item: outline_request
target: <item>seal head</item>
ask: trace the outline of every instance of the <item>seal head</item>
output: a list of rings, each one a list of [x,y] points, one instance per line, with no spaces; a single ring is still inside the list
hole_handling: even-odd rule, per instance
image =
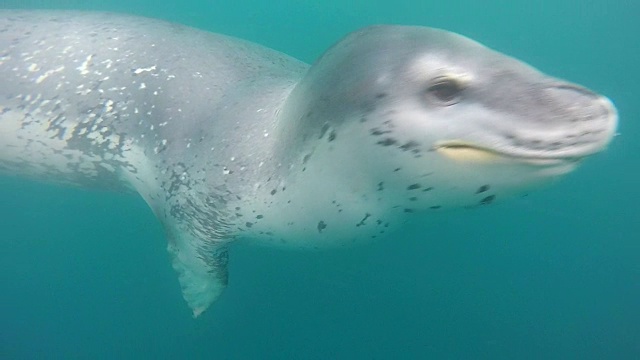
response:
[[[377,207],[397,212],[426,210],[487,204],[511,194],[525,192],[573,169],[585,158],[606,148],[615,133],[617,112],[609,100],[580,86],[548,76],[522,62],[494,51],[463,36],[440,30],[421,27],[377,26],[364,29],[348,36],[320,58],[290,96],[282,115],[287,118],[284,138],[288,141],[279,154],[295,166],[303,162],[308,172],[318,158],[332,159],[321,163],[322,170],[340,178],[332,183],[333,188],[349,187],[361,189],[360,198],[372,193],[383,183],[384,192],[395,194],[387,199],[378,195],[368,202],[385,204]],[[421,195],[406,190],[410,187],[423,189]]]

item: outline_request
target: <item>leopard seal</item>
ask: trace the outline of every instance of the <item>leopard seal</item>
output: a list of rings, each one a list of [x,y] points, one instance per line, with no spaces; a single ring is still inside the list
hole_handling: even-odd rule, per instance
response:
[[[0,11],[0,168],[3,174],[140,194],[167,230],[168,249],[186,301],[197,317],[219,296],[227,283],[228,245],[238,239],[271,245],[301,247],[343,246],[397,233],[407,221],[415,221],[448,208],[481,206],[536,187],[573,170],[584,159],[604,149],[615,134],[617,111],[608,99],[585,88],[541,73],[532,67],[460,35],[441,30],[411,26],[372,26],[352,33],[330,48],[311,66],[281,53],[241,40],[162,21],[119,14],[48,11]]]

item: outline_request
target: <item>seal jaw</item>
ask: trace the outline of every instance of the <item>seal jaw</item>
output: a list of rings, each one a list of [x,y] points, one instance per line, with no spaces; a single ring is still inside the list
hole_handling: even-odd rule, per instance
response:
[[[482,163],[486,164],[504,162],[517,162],[537,166],[546,166],[565,165],[579,162],[582,157],[576,157],[531,156],[507,153],[460,140],[451,140],[437,143],[434,150],[445,157],[457,162],[476,163]]]

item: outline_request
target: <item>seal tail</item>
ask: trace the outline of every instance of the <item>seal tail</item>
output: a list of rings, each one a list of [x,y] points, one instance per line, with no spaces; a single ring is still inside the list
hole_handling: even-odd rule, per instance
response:
[[[173,268],[177,273],[183,297],[193,312],[193,317],[196,318],[210,306],[221,294],[228,284],[228,273],[227,269],[228,257],[227,246],[222,243],[204,244],[201,239],[196,239],[186,232],[170,231],[168,248],[171,258]]]

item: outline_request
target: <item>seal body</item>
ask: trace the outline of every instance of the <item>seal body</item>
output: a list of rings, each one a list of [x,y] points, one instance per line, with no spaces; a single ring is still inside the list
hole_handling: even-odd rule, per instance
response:
[[[177,270],[183,294],[196,317],[217,298],[227,283],[227,243],[241,238],[265,244],[304,247],[339,246],[381,237],[400,229],[408,221],[449,208],[485,205],[511,194],[526,191],[574,169],[581,159],[603,149],[614,133],[617,116],[609,100],[578,86],[546,76],[519,61],[490,50],[466,38],[440,30],[417,27],[371,27],[350,35],[326,52],[312,67],[279,53],[247,42],[156,20],[106,13],[1,11],[0,20],[0,168],[4,173],[84,186],[139,193],[166,227],[173,267]]]

